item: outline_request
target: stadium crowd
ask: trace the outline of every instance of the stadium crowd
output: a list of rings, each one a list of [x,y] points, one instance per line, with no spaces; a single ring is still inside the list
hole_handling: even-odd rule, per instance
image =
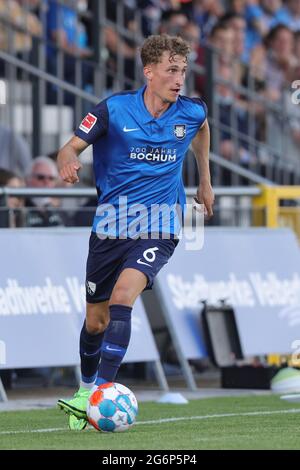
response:
[[[145,37],[151,34],[162,33],[181,36],[191,43],[191,61],[202,73],[195,73],[184,93],[200,96],[209,101],[212,130],[212,146],[216,153],[247,168],[254,168],[256,162],[260,163],[259,171],[264,172],[264,164],[283,159],[293,168],[299,168],[300,108],[291,101],[291,83],[299,77],[300,67],[300,0],[123,0],[122,19],[124,30]],[[0,0],[0,49],[24,57],[30,53],[34,36],[46,40],[46,66],[49,73],[57,75],[57,56],[59,49],[65,51],[64,78],[71,84],[74,80],[77,58],[83,58],[82,81],[85,91],[93,91],[92,69],[88,64],[95,60],[95,32],[91,26],[93,6],[93,0],[68,1],[42,0]],[[43,157],[38,171],[27,142],[20,136],[1,125],[0,132],[1,147],[0,156],[0,185],[13,184],[35,186],[53,187],[62,184],[55,169],[55,149],[50,157]],[[117,8],[119,0],[105,1],[107,20],[102,32],[106,50],[100,51],[106,62],[107,70],[104,97],[116,89],[117,56],[120,51],[123,57],[124,73],[128,80],[125,88],[131,88],[136,74],[135,61],[138,43],[116,29],[114,24],[120,21]],[[62,202],[47,200],[39,216],[17,218],[11,223],[36,226],[69,224],[56,211]],[[205,74],[210,56],[207,51],[213,51],[215,68],[213,80]],[[56,103],[57,88],[50,84],[47,89],[47,103]],[[54,209],[54,217],[46,217],[42,214],[46,206]],[[74,97],[65,93],[65,104],[74,106]],[[37,201],[23,201],[24,205],[44,205]],[[4,76],[4,63],[0,60],[0,75]],[[211,88],[213,95],[213,105],[208,95]],[[285,151],[283,155],[283,139]]]

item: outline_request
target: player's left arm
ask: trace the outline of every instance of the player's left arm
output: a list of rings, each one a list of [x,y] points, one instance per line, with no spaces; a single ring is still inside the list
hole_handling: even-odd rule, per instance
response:
[[[197,162],[200,180],[199,185],[197,191],[197,200],[200,204],[204,204],[205,210],[205,214],[209,219],[213,214],[214,195],[211,183],[211,179],[209,165],[210,132],[208,122],[206,118],[204,122],[199,129],[197,133],[192,142],[192,146],[195,156]]]

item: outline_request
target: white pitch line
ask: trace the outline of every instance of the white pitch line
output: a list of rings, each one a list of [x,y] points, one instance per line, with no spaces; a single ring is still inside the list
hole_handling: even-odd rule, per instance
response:
[[[69,429],[70,428],[62,427],[64,428],[59,428],[33,429],[24,430],[8,431],[2,431],[1,430],[0,435],[10,435],[26,433],[47,433],[61,431],[65,431]]]
[[[232,417],[253,416],[262,416],[280,414],[293,414],[300,413],[300,408],[295,409],[266,411],[247,412],[239,413],[233,413],[215,414],[209,415],[191,416],[168,418],[156,420],[144,421],[137,421],[135,425],[163,424],[165,423],[182,421],[197,420],[202,420]],[[0,431],[0,435],[12,435],[25,433],[49,433],[53,432],[66,431],[70,429],[66,427],[62,427],[60,428],[53,428],[39,429],[27,430],[5,431]]]
[[[174,422],[186,420],[202,420],[220,418],[232,417],[253,416],[258,416],[278,414],[296,413],[300,413],[300,408],[296,409],[283,410],[265,411],[249,412],[239,413],[231,413],[217,414],[197,416],[178,417],[149,421],[140,421],[135,424],[160,424],[170,422]]]

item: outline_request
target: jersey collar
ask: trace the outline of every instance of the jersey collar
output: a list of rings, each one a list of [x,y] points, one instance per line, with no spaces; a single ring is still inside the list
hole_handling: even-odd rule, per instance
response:
[[[137,95],[138,104],[141,111],[141,118],[142,124],[146,124],[148,123],[155,122],[158,126],[163,128],[171,115],[174,113],[177,107],[177,102],[172,104],[159,118],[154,118],[150,113],[146,107],[144,100],[144,93],[146,89],[146,85],[145,85],[139,89]]]

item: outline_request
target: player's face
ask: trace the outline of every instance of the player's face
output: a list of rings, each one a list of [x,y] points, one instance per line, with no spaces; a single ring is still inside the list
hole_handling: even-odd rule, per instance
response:
[[[180,93],[180,91],[184,83],[187,66],[187,58],[178,54],[170,58],[170,53],[165,51],[162,56],[161,62],[157,64],[151,64],[148,68],[148,72],[146,76],[148,80],[148,85],[153,93],[161,99],[165,103],[172,103],[176,101]]]

